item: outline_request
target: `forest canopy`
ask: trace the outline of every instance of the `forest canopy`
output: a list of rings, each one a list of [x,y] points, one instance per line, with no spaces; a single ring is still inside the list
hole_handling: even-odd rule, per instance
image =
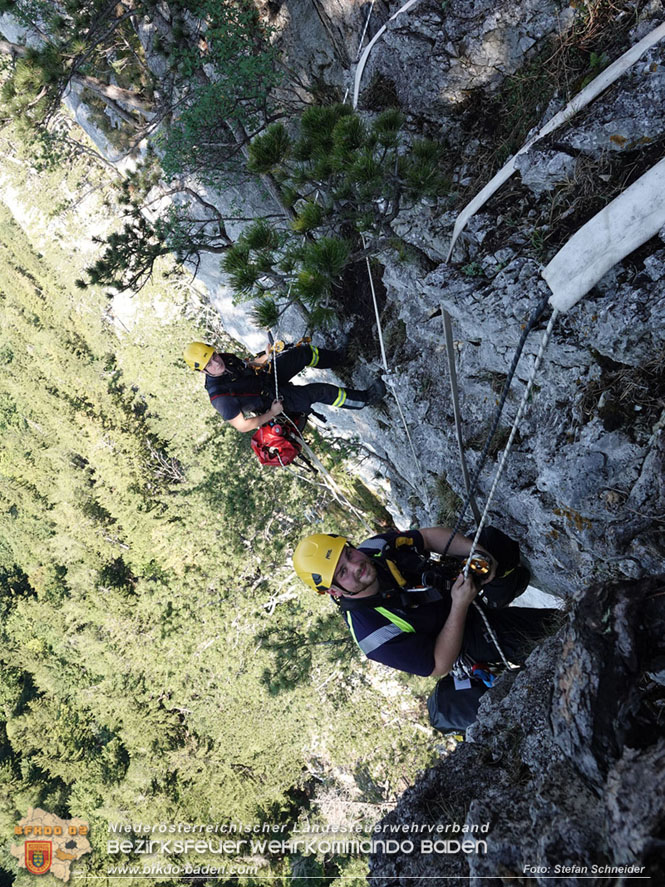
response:
[[[140,815],[143,821],[279,821],[289,830],[309,808],[318,786],[335,794],[336,772],[359,773],[366,790],[351,797],[366,818],[372,802],[398,789],[404,766],[416,767],[427,761],[427,742],[415,742],[411,726],[384,732],[383,719],[402,705],[373,688],[370,674],[329,603],[303,593],[293,578],[288,557],[306,519],[330,531],[363,532],[341,509],[331,508],[321,489],[283,472],[262,471],[250,454],[248,441],[209,413],[203,390],[180,361],[181,342],[201,334],[192,318],[188,292],[163,279],[142,291],[141,326],[130,336],[116,320],[103,293],[90,289],[83,301],[71,282],[76,269],[38,254],[4,208],[0,210],[2,333],[0,397],[0,553],[2,756],[0,818],[5,836],[31,805],[89,821],[94,835]],[[84,865],[91,872],[101,871],[108,859],[97,849]],[[329,872],[356,861],[327,862]],[[291,863],[284,859],[270,862],[276,872]],[[328,458],[331,468],[341,455],[333,451]]]

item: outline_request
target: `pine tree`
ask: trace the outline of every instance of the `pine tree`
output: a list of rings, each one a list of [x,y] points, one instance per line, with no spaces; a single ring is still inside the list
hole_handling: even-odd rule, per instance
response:
[[[403,116],[395,110],[386,111],[367,124],[346,105],[312,106],[301,115],[295,135],[283,123],[275,123],[250,144],[248,167],[251,172],[271,175],[279,182],[284,201],[296,212],[289,228],[279,228],[263,219],[249,225],[222,260],[222,269],[228,274],[239,299],[254,299],[254,318],[263,325],[273,326],[287,305],[296,299],[308,309],[311,327],[328,323],[337,316],[340,280],[345,268],[396,243],[391,224],[402,208],[425,196],[438,197],[448,192],[449,184],[443,170],[446,159],[441,145],[425,140],[410,140],[403,130]]]

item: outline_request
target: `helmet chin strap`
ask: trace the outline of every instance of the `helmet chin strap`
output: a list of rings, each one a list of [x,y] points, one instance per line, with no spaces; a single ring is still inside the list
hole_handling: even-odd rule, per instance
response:
[[[335,591],[339,592],[345,596],[353,597],[361,593],[362,589],[356,592],[347,591],[347,590],[340,586],[331,585],[329,591]]]

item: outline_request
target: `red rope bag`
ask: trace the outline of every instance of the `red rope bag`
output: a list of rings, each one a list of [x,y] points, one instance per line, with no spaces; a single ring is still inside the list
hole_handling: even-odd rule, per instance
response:
[[[275,466],[286,466],[293,462],[301,452],[302,447],[295,430],[290,422],[279,422],[274,419],[267,424],[260,427],[253,435],[251,439],[251,447],[262,465]],[[293,416],[293,420],[301,431],[307,421],[305,416]]]

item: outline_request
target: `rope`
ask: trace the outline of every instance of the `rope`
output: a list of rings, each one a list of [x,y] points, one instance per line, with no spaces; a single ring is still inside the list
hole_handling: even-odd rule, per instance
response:
[[[464,576],[467,577],[470,567],[470,562],[476,548],[481,533],[486,521],[494,494],[505,465],[509,452],[527,403],[538,370],[552,331],[554,324],[559,312],[554,310],[542,338],[540,347],[538,352],[512,427],[510,435],[503,452],[502,457],[496,471],[494,480],[487,499],[484,511],[478,525],[464,570]],[[505,667],[509,670],[516,668],[508,662],[488,619],[483,606],[475,599],[473,603],[480,615]]]
[[[352,106],[354,110],[357,108],[360,88],[360,84],[367,60],[372,49],[375,44],[386,31],[388,24],[420,0],[406,0],[402,7],[394,13],[386,23],[377,32],[365,49],[358,63],[355,75]]]
[[[276,349],[273,347],[271,351],[272,370],[274,378],[275,400],[279,400],[279,391],[277,371],[276,364]]]
[[[306,442],[297,426],[288,415],[283,414],[284,418],[291,424],[297,436],[302,447],[305,451],[308,457],[319,471],[326,481],[328,489],[339,504],[347,508],[363,525],[372,534],[374,530],[365,519],[361,512],[351,503],[336,483],[330,473],[321,462]]]
[[[480,614],[484,623],[486,629],[494,645],[498,652],[503,664],[507,670],[512,671],[517,670],[518,666],[513,665],[508,661],[492,628],[487,617],[484,607],[474,599],[472,603]]]
[[[442,556],[446,555],[454,537],[458,533],[467,509],[472,500],[479,481],[480,474],[487,458],[491,441],[495,434],[512,381],[528,335],[540,318],[549,301],[546,295],[533,312],[520,338],[484,448],[461,510],[458,520],[448,540]],[[521,401],[505,448],[480,520],[476,517],[478,527],[471,546],[464,571],[465,579],[468,575],[471,560],[478,544],[479,537],[488,516],[491,503],[530,393],[558,312],[554,311],[546,329]],[[483,620],[486,629],[506,669],[511,670],[516,669],[507,659],[487,617],[484,607],[475,599],[473,604]],[[456,373],[453,362],[448,359],[451,369],[451,380]],[[447,332],[447,349],[452,353]],[[450,339],[452,339],[452,329],[450,325]],[[462,453],[462,465],[464,466],[464,458]]]
[[[486,501],[486,505],[476,532],[465,570],[463,575],[468,576],[470,559],[473,555],[479,537],[487,518],[493,497],[504,467],[520,422],[524,413],[529,396],[538,370],[551,335],[553,327],[559,312],[555,309],[551,316],[541,341],[540,347],[536,356],[532,370],[526,386],[507,442],[495,474],[494,480]]]
[[[470,503],[470,497],[475,493],[478,486],[480,475],[488,455],[491,442],[496,432],[517,366],[526,342],[527,337],[540,318],[549,303],[546,295],[534,310],[523,331],[507,376],[499,403],[496,409],[493,421],[477,466],[472,479],[469,493],[466,497],[461,509],[459,517],[442,555],[445,557],[452,541],[459,531]]]
[[[357,63],[360,57],[365,37],[372,14],[376,0],[371,0],[371,3],[359,43],[358,49],[355,61]]]
[[[290,465],[284,464],[278,452],[277,457],[280,463],[281,467],[285,469],[295,477],[301,480],[303,480],[313,485],[329,491],[329,489],[326,484],[319,483],[307,476],[299,473],[292,469]]]
[[[441,308],[445,335],[447,356],[456,434],[464,485],[474,517],[476,524],[480,523],[480,512],[471,489],[462,436],[461,417],[457,379],[457,374],[455,364],[451,317],[442,304]]]
[[[398,410],[417,470],[420,487],[420,497],[430,518],[432,518],[431,504],[427,498],[427,487],[422,466],[409,431],[408,424],[394,385],[390,376],[390,372],[387,361],[380,317],[369,257],[366,255],[366,262],[372,296],[383,365],[386,373],[386,380],[397,405]],[[361,233],[363,245],[365,248],[365,239]]]

